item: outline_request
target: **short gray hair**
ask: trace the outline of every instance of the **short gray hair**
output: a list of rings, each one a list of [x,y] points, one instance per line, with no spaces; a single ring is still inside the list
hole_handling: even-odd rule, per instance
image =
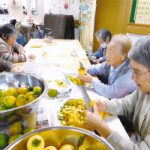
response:
[[[150,36],[147,36],[137,41],[134,45],[130,51],[128,55],[128,58],[131,60],[133,60],[149,69],[150,71]]]

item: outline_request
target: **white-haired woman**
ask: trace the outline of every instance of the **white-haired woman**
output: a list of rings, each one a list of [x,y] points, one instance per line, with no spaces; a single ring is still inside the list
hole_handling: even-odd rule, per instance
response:
[[[127,57],[129,51],[131,47],[131,43],[129,38],[125,35],[114,35],[112,39],[108,45],[106,55],[106,61],[101,64],[96,65],[92,65],[88,70],[86,75],[83,75],[79,76],[80,80],[85,81],[83,82],[91,83],[94,88],[95,91],[101,95],[106,97],[110,99],[115,98],[120,98],[125,96],[131,93],[136,89],[136,85],[134,81],[131,79],[132,73],[129,65],[129,61]],[[99,79],[94,78],[93,76],[97,76]]]
[[[110,101],[106,102],[103,102],[99,101],[94,107],[96,111],[110,112],[111,114],[123,116],[127,118],[133,123],[135,132],[136,140],[138,140],[134,142],[126,139],[116,132],[111,130],[101,118],[97,113],[94,113],[87,112],[87,125],[91,127],[95,130],[109,142],[115,149],[116,150],[150,150],[150,81],[150,36],[147,37],[139,40],[134,46],[130,52],[128,56],[130,60],[130,64],[132,69],[133,74],[132,77],[136,83],[138,87],[138,89],[133,93],[121,99],[114,99]]]

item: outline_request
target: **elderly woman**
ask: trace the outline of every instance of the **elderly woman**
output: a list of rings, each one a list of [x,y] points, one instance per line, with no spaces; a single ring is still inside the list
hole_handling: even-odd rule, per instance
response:
[[[108,46],[106,54],[106,57],[107,61],[101,64],[96,65],[92,65],[88,70],[86,75],[81,75],[79,76],[80,80],[81,80],[87,83],[91,83],[97,93],[110,99],[113,98],[120,98],[125,96],[131,93],[136,89],[136,85],[134,81],[131,79],[132,73],[129,65],[129,61],[127,58],[128,53],[131,47],[131,43],[129,39],[126,35],[114,35],[112,39]],[[99,79],[92,77],[95,76],[99,77]]]
[[[104,62],[105,60],[106,62],[106,56],[105,58],[106,52],[106,50],[107,46],[111,40],[112,36],[111,32],[109,30],[105,29],[99,29],[101,30],[97,31],[95,35],[97,40],[100,44],[100,47],[96,53],[95,52],[93,56],[89,58],[91,62],[91,63],[95,64]]]
[[[114,131],[111,130],[101,118],[97,113],[93,113],[87,112],[87,125],[91,127],[95,130],[102,136],[107,139],[107,140],[115,149],[116,150],[150,150],[150,81],[150,36],[147,37],[139,40],[134,46],[130,52],[128,56],[129,56],[131,66],[133,74],[132,77],[135,81],[138,87],[138,89],[133,93],[121,99],[114,99],[110,101],[106,102],[101,102],[99,101],[94,107],[96,111],[96,112],[101,111],[103,111],[111,113],[111,114],[124,116],[129,119],[133,123],[135,131],[136,141],[134,142],[131,141],[126,139],[119,134]]]
[[[25,62],[26,60],[25,52],[23,47],[17,43],[16,42],[17,37],[18,33],[17,29],[12,25],[10,24],[5,24],[4,26],[0,27],[0,58],[4,59],[13,63]]]

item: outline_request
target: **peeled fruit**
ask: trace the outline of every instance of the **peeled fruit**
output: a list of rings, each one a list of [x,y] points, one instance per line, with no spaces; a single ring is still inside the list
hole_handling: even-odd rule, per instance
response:
[[[86,73],[87,72],[83,69],[79,68],[78,71],[79,75],[85,75]]]
[[[14,106],[16,101],[16,98],[13,96],[8,96],[4,97],[2,101],[3,101],[4,106],[9,108]]]
[[[13,135],[9,140],[8,144],[10,144],[16,140],[17,139],[21,137],[23,135],[19,134],[15,134],[17,135]]]
[[[16,98],[17,94],[17,90],[15,88],[11,87],[9,88],[8,88],[5,94],[7,95],[5,96],[15,96]]]
[[[73,146],[70,144],[64,144],[66,145],[61,146],[59,150],[75,150],[74,146]]]
[[[8,129],[10,134],[13,135],[17,134],[22,133],[23,130],[22,125],[20,121],[18,121],[10,125]]]
[[[4,148],[8,145],[8,141],[9,137],[7,134],[1,133],[0,136],[0,148]]]
[[[84,85],[84,82],[79,79],[78,77],[74,77],[70,75],[68,77],[70,81],[74,83],[75,84],[81,86],[79,85]]]
[[[22,94],[21,94],[17,96],[16,105],[17,107],[25,105],[27,103],[26,98],[26,96]]]
[[[28,92],[28,88],[26,87],[21,87],[17,89],[17,93],[20,94],[26,94]]]
[[[49,146],[44,149],[45,150],[57,150],[57,148],[53,146]]]
[[[43,137],[40,136],[40,135],[37,135],[30,137],[27,143],[27,150],[43,150],[44,149],[45,143]]]
[[[35,86],[33,89],[33,93],[36,95],[38,95],[42,94],[42,88],[38,86]]]
[[[48,95],[51,97],[56,97],[58,95],[58,91],[55,89],[51,89],[48,91]]]
[[[63,88],[67,87],[67,83],[63,81],[57,80],[55,80],[56,84],[61,87],[65,87]]]
[[[91,100],[89,103],[90,107],[92,107],[97,104],[97,101]]]
[[[99,112],[100,116],[101,114],[102,119],[104,119],[108,116],[110,116],[112,115],[106,112]],[[97,104],[97,101],[91,100],[89,104],[90,106],[91,107],[92,107]]]

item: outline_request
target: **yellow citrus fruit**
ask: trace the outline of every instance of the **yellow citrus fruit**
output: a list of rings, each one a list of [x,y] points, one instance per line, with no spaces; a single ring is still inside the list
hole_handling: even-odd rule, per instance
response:
[[[5,96],[15,96],[16,98],[17,94],[17,90],[15,88],[11,87],[9,88],[8,88],[5,94],[7,95]]]
[[[31,137],[30,137],[27,143],[27,150],[43,150],[45,145],[45,143],[43,137],[39,135],[35,135]]]
[[[14,106],[16,101],[16,98],[13,96],[7,96],[3,98],[3,103],[5,107],[10,108]]]
[[[55,89],[51,89],[48,91],[48,95],[51,97],[56,97],[58,95],[58,91]]]
[[[66,88],[64,87],[67,87],[67,83],[65,81],[55,80],[55,82],[58,86]]]
[[[56,150],[58,149],[54,146],[49,146],[45,148],[43,149],[45,150]]]
[[[17,93],[20,94],[26,94],[28,92],[28,88],[26,87],[21,87],[17,89]]]
[[[19,134],[22,133],[23,129],[22,125],[20,121],[18,121],[14,123],[9,126],[8,130],[11,135]]]
[[[33,93],[36,95],[41,95],[42,93],[42,88],[38,86],[35,86],[33,89]]]
[[[28,100],[29,96],[33,96],[34,95],[33,92],[27,92],[25,95]]]
[[[59,150],[75,150],[74,146],[73,146],[70,144],[64,144],[66,145],[61,146]]]
[[[27,102],[29,103],[35,100],[36,98],[34,95],[30,95],[28,98]]]
[[[23,135],[19,134],[18,134],[11,136],[9,140],[8,144],[10,144],[16,140],[17,139],[21,137]]]
[[[26,98],[26,96],[22,94],[21,94],[17,96],[16,105],[17,107],[25,105],[27,103]]]

